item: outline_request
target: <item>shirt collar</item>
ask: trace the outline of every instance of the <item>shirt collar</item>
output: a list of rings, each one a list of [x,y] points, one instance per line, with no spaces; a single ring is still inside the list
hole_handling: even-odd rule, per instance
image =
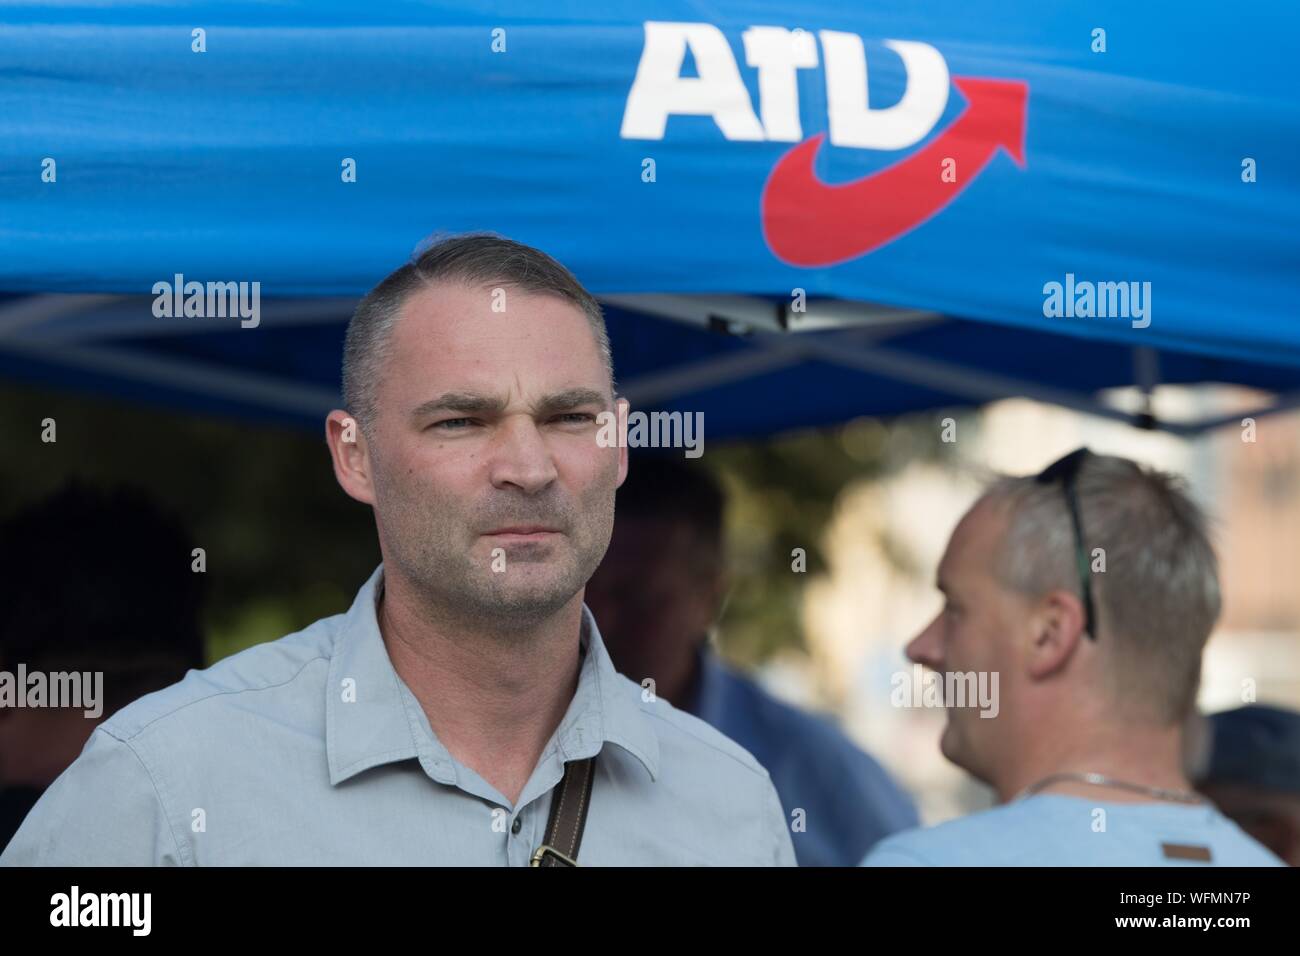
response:
[[[336,633],[326,689],[326,748],[331,784],[337,784],[373,766],[417,757],[433,778],[445,783],[456,782],[455,760],[430,730],[416,699],[394,670],[378,626],[376,599],[382,587],[382,563],[364,584]],[[585,651],[580,668],[577,690],[548,747],[558,747],[564,760],[582,759],[599,753],[606,741],[635,756],[654,780],[659,776],[660,747],[651,719],[641,708],[633,685],[615,671],[593,616],[584,603],[580,642]]]

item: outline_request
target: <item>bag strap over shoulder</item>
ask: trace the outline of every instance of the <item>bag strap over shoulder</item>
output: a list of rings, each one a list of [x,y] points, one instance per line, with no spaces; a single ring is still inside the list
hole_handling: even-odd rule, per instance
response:
[[[553,793],[549,817],[542,845],[534,853],[529,863],[534,867],[578,866],[577,859],[590,802],[594,781],[595,757],[566,763],[563,777]]]

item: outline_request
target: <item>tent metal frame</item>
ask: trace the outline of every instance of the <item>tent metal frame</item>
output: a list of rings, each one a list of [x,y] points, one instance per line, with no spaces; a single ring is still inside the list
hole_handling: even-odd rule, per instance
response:
[[[1134,413],[1110,406],[1096,395],[1058,388],[889,348],[889,338],[950,320],[938,313],[839,300],[816,300],[798,313],[785,304],[748,296],[642,294],[602,296],[603,301],[624,309],[744,338],[752,348],[668,369],[627,382],[619,390],[637,405],[654,405],[680,395],[728,384],[807,361],[818,361],[958,396],[978,404],[1011,397],[1024,397],[1141,428],[1190,437],[1228,425],[1300,407],[1300,390],[1275,396],[1271,403],[1251,411],[1187,422],[1158,420],[1151,412],[1151,397],[1159,382],[1159,354],[1151,348],[1134,347],[1134,383],[1145,397],[1144,410]],[[132,300],[152,301],[142,296],[49,294],[29,296],[0,308],[0,350],[67,367],[118,376],[137,383],[198,392],[208,397],[254,404],[290,414],[322,415],[339,404],[338,392],[299,384],[262,373],[223,368],[191,360],[160,357],[101,341],[193,333],[203,319],[160,322],[147,311],[127,308]],[[349,299],[275,300],[273,327],[345,322],[357,300]],[[59,319],[105,309],[118,311],[95,324],[92,334],[60,327]]]
[[[1145,398],[1142,412],[1130,412],[1108,405],[1096,395],[1052,387],[971,367],[903,352],[881,344],[894,335],[949,321],[943,314],[837,300],[810,302],[806,312],[791,315],[786,305],[743,296],[698,296],[650,294],[602,297],[619,307],[749,338],[764,352],[768,369],[812,359],[927,388],[956,394],[980,404],[1009,397],[1023,397],[1149,430],[1159,430],[1188,439],[1214,429],[1300,407],[1300,390],[1275,396],[1270,404],[1248,411],[1187,422],[1160,420],[1151,413],[1151,397],[1159,382],[1159,352],[1147,347],[1133,347],[1134,382]],[[698,389],[723,384],[736,379],[728,356],[665,373],[663,377],[682,375]],[[843,329],[838,334],[803,337],[790,334],[785,330]],[[653,399],[664,398],[661,388],[648,390]],[[640,381],[627,385],[634,396]]]

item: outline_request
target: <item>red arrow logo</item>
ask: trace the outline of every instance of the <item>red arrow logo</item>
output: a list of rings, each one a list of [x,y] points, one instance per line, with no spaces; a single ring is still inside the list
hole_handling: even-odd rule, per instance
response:
[[[983,170],[999,147],[1005,148],[1019,167],[1024,167],[1024,134],[1028,86],[1021,81],[953,77],[953,82],[968,100],[967,108],[945,132],[920,151],[886,169],[853,182],[827,185],[814,174],[814,163],[824,136],[819,134],[798,144],[779,160],[765,186],[761,202],[762,225],[767,243],[777,257],[792,265],[810,267],[834,264],[867,254],[926,221],[948,205]],[[947,182],[942,175],[944,159],[955,160],[955,181]]]

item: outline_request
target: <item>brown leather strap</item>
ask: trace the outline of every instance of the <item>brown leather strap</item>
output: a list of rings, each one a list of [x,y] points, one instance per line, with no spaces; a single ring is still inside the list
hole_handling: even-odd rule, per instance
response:
[[[576,866],[594,783],[595,761],[593,757],[566,763],[563,776],[553,793],[549,817],[542,845],[534,853],[530,865],[543,867]]]

